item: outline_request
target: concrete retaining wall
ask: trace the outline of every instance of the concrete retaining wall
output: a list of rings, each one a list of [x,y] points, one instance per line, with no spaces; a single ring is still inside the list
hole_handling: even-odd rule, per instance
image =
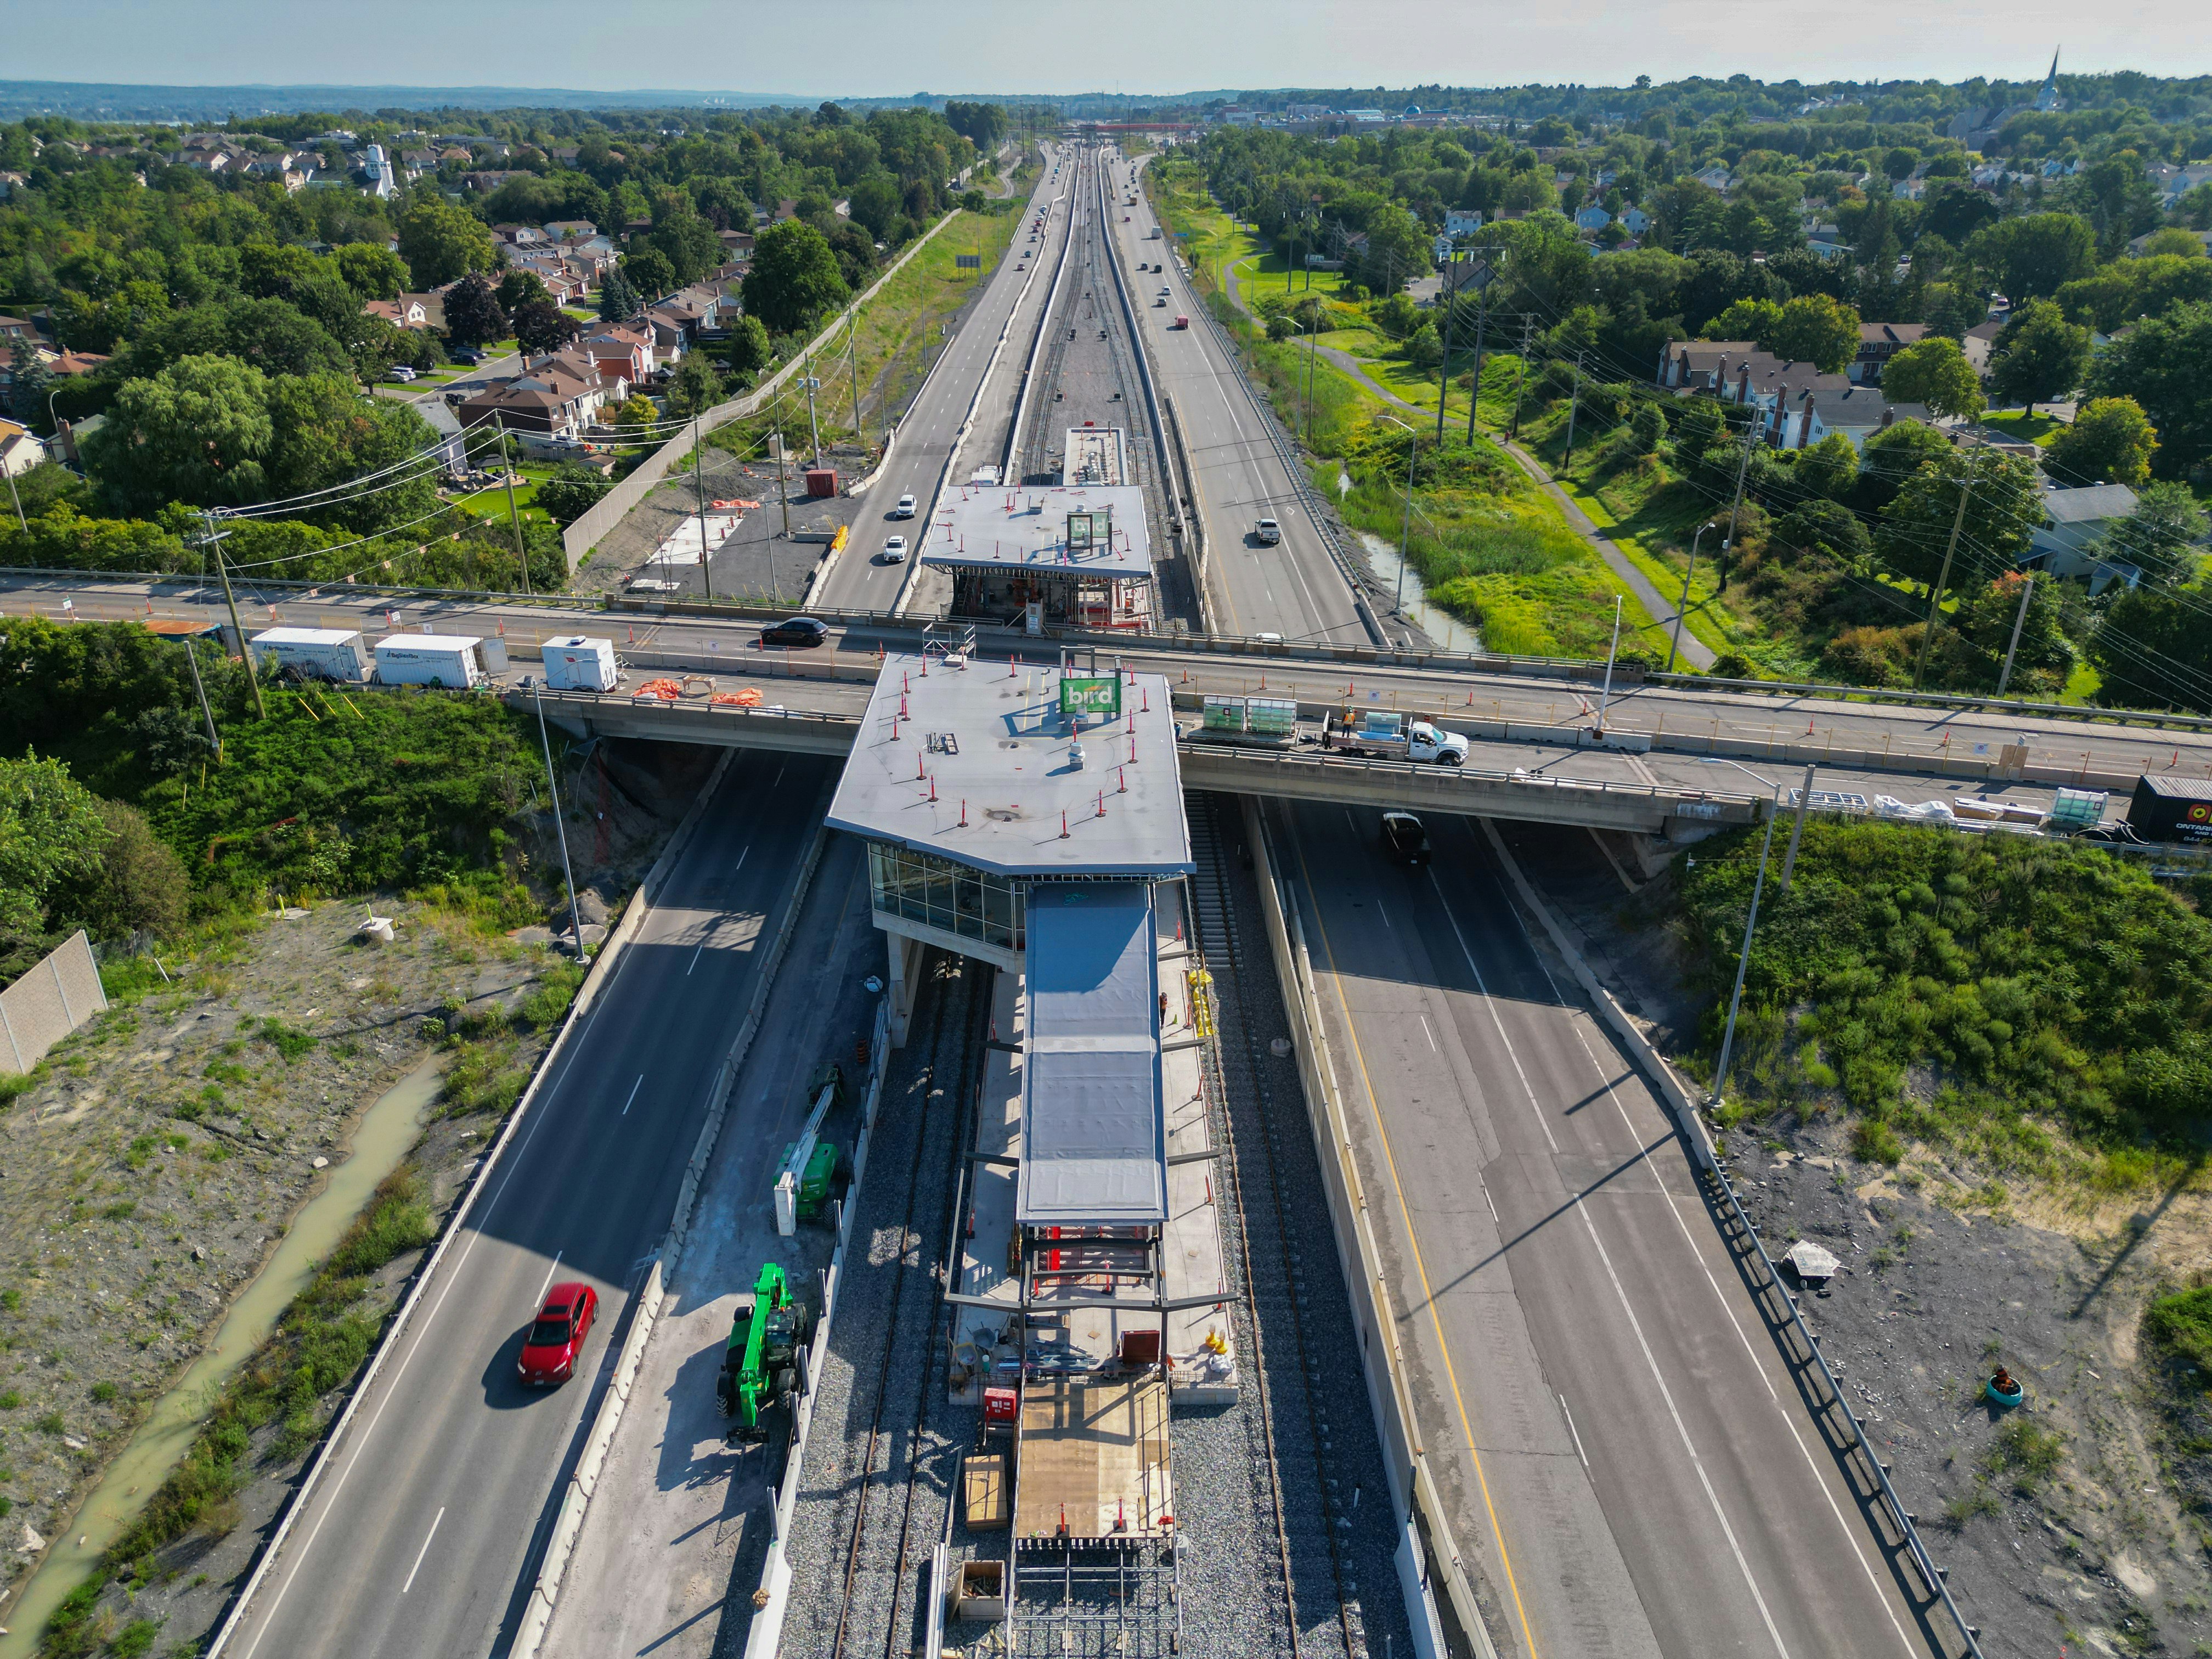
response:
[[[0,1073],[29,1073],[52,1047],[108,1006],[86,933],[81,929],[0,994]]]

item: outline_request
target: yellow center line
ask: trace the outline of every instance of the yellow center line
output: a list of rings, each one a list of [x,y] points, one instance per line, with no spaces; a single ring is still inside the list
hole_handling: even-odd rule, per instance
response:
[[[1486,1509],[1530,1659],[1539,1652],[1510,1559],[1510,1554],[1472,1429],[1471,1423],[1402,1187],[1390,1140],[1344,989],[1342,977],[1334,966],[1334,951],[1304,852],[1303,838],[1292,819],[1291,835],[1328,964],[1346,1020],[1346,1027],[1389,1168],[1395,1194],[1406,1227],[1407,1237],[1462,1429],[1463,1438],[1476,1474]]]

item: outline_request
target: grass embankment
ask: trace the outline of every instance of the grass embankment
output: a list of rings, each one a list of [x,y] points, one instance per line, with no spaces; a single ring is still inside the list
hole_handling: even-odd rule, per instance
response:
[[[1487,436],[1467,442],[1463,422],[1474,358],[1469,349],[1455,352],[1446,440],[1439,455],[1431,427],[1385,399],[1318,348],[1343,350],[1373,384],[1434,414],[1440,389],[1437,374],[1418,370],[1365,302],[1346,300],[1338,272],[1295,272],[1286,290],[1285,264],[1212,203],[1191,170],[1168,163],[1146,170],[1149,191],[1162,221],[1186,252],[1202,295],[1239,343],[1248,370],[1316,458],[1316,485],[1353,528],[1397,543],[1404,523],[1407,433],[1393,418],[1421,427],[1408,555],[1432,602],[1479,631],[1486,649],[1514,654],[1600,658],[1608,651],[1615,598],[1624,600],[1623,650],[1663,659],[1664,644],[1649,612],[1551,501]],[[1522,368],[1517,357],[1487,351],[1481,389],[1481,424],[1495,430],[1509,419]],[[1229,283],[1262,317],[1318,299],[1325,327],[1311,339],[1273,340],[1225,291]],[[1341,465],[1354,486],[1340,497],[1334,475]]]
[[[1794,1113],[1800,1120],[1840,1114],[1857,1157],[1905,1168],[1964,1155],[1996,1176],[2106,1194],[2194,1181],[2202,1170],[2206,1103],[2212,1097],[2212,923],[2134,865],[2094,847],[1893,824],[1808,822],[1790,890],[1782,894],[1770,876],[1752,951],[1724,1117],[1729,1123]],[[1677,865],[1674,911],[1712,1000],[1703,1032],[1705,1060],[1717,1054],[1762,833],[1747,830],[1701,844],[1694,864]]]

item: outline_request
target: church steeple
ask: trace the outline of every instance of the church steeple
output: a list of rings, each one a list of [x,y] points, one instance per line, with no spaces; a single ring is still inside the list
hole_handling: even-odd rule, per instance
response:
[[[2035,100],[2034,107],[2039,111],[2056,111],[2062,106],[2057,82],[2059,61],[2059,51],[2055,48],[2051,67],[2045,82]]]

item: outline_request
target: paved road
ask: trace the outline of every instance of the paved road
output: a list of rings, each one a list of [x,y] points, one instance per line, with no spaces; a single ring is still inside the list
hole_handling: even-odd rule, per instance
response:
[[[477,1659],[511,1639],[568,1468],[618,1350],[629,1298],[669,1221],[683,1170],[703,1119],[706,1091],[743,1015],[809,838],[829,764],[806,757],[738,756],[651,915],[526,1120],[465,1233],[454,1243],[351,1428],[228,1652],[234,1659]],[[588,1280],[605,1298],[584,1376],[556,1392],[524,1390],[513,1371],[522,1332],[544,1289],[556,1276]]]
[[[890,611],[908,575],[908,565],[881,563],[878,556],[885,534],[902,532],[917,547],[927,519],[894,524],[889,516],[901,495],[911,493],[926,513],[951,449],[1001,334],[1012,320],[1012,331],[981,403],[998,411],[994,420],[978,407],[975,433],[963,451],[960,471],[964,477],[976,466],[998,464],[1005,416],[1027,353],[1030,328],[1050,285],[1051,266],[1066,231],[1072,162],[1063,162],[1056,179],[1054,161],[1066,154],[1062,147],[1047,146],[1047,159],[1006,258],[986,280],[986,287],[898,426],[896,441],[881,478],[861,502],[849,545],[823,584],[813,603],[828,609]],[[1046,240],[1030,241],[1028,216],[1048,209]],[[1019,256],[1026,249],[1035,253],[1026,263]]]
[[[1502,1613],[1493,1634],[1503,1654],[1553,1659],[1647,1655],[1905,1659],[1929,1650],[1869,1529],[1811,1422],[1705,1211],[1679,1141],[1639,1073],[1528,941],[1487,836],[1472,820],[1436,820],[1437,863],[1417,873],[1378,865],[1376,814],[1329,806],[1277,806],[1278,848],[1306,918],[1324,1018],[1412,1365],[1424,1438],[1451,1456],[1441,1477],[1461,1546],[1478,1556]]]
[[[1176,406],[1194,471],[1197,507],[1207,525],[1216,629],[1231,635],[1279,634],[1287,640],[1366,644],[1370,641],[1346,584],[1266,431],[1265,420],[1223,342],[1207,322],[1203,303],[1171,252],[1172,241],[1149,234],[1158,227],[1144,195],[1127,206],[1128,185],[1145,157],[1134,166],[1119,160],[1109,165],[1128,221],[1110,225],[1126,262],[1165,266],[1160,274],[1140,273],[1132,280],[1172,290],[1169,308],[1143,307],[1138,315],[1161,392]],[[1264,547],[1248,538],[1253,521],[1264,515],[1277,518],[1285,532],[1279,546]],[[1186,330],[1170,325],[1178,314],[1191,319]]]

